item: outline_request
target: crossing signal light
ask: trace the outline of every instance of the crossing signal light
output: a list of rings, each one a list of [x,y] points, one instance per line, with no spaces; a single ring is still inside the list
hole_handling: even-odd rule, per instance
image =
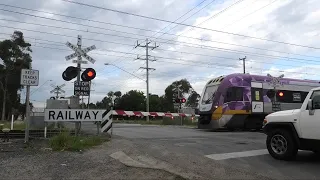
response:
[[[184,98],[178,99],[180,98],[176,98],[175,101],[175,103],[185,103],[186,101],[186,99]]]
[[[66,68],[66,69],[62,74],[62,76],[65,81],[69,81],[76,77],[78,73],[78,68],[76,67],[70,66]]]
[[[82,73],[81,78],[83,81],[89,81],[93,80],[96,76],[96,71],[92,68],[88,68]]]

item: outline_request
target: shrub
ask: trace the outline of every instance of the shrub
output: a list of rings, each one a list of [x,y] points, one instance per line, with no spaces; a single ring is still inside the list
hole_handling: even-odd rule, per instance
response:
[[[49,141],[49,144],[52,149],[52,150],[57,151],[65,151],[63,150],[70,151],[78,151],[98,145],[99,145],[105,141],[107,140],[107,139],[100,136],[89,136],[85,137],[77,136],[72,136],[67,132],[62,132],[57,135],[52,137]]]

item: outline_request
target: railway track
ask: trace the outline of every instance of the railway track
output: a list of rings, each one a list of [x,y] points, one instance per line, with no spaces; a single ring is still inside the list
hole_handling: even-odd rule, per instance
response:
[[[25,131],[23,130],[12,130],[7,133],[1,132],[0,133],[0,138],[3,139],[5,138],[14,139],[24,138],[25,136]],[[39,138],[44,137],[44,130],[29,130],[29,134],[30,138]],[[58,130],[47,130],[47,137],[51,137],[60,133],[62,131]],[[70,131],[68,132],[72,135],[74,135],[75,132],[74,131]]]

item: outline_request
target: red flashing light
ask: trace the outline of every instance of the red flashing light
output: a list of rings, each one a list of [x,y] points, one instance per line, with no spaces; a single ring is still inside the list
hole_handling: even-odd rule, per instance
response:
[[[89,78],[90,77],[94,76],[94,73],[91,71],[90,70],[87,74]]]
[[[284,96],[284,93],[283,92],[279,92],[279,96],[282,97]]]
[[[185,103],[186,101],[185,97],[184,99],[183,97],[181,100],[182,103]]]

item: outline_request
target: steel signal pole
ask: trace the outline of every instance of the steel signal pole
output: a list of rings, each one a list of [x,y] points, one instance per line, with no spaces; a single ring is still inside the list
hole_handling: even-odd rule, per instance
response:
[[[78,60],[77,65],[78,71],[77,78],[77,82],[80,82],[81,65],[81,61],[82,59],[81,55],[78,55],[77,58]],[[75,135],[77,136],[79,134],[81,125],[80,122],[76,122],[75,125]],[[77,43],[78,49],[81,49],[82,43],[82,36],[80,35],[78,35],[78,38]],[[80,95],[76,95],[77,99],[77,106],[80,107]]]

